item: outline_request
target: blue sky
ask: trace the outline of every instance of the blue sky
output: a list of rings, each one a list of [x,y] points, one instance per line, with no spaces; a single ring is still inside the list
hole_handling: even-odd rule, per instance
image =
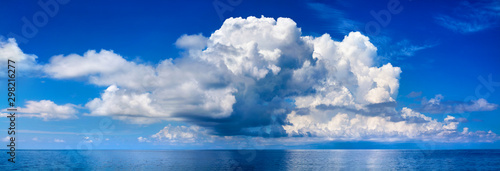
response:
[[[74,1],[39,1],[58,5],[48,7],[49,11],[34,1],[4,1],[0,8],[0,57],[16,59],[19,66],[16,94],[20,114],[17,123],[19,148],[38,149],[161,149],[236,148],[412,148],[435,149],[466,148],[498,148],[499,117],[500,62],[499,1],[447,1],[439,2],[419,0],[381,1],[227,1],[223,0],[191,2],[177,1],[148,3],[127,1],[118,3],[109,1],[90,2]],[[2,61],[2,74],[6,71],[6,63]],[[9,125],[5,117],[1,123]],[[0,108],[8,108],[5,102]]]

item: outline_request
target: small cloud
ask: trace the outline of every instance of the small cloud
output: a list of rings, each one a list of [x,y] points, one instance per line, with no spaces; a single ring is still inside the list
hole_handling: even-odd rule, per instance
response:
[[[156,142],[161,142],[171,144],[188,144],[205,143],[209,142],[210,143],[214,142],[216,136],[209,134],[208,130],[202,127],[197,126],[193,125],[189,126],[172,126],[170,123],[157,133],[150,137]],[[148,142],[150,141],[146,139],[142,139]],[[143,137],[138,137],[141,138]]]
[[[38,137],[35,137],[31,139],[34,141],[39,141]]]
[[[457,121],[463,123],[469,122],[470,121],[466,118],[458,118]]]
[[[8,136],[7,136],[1,140],[4,142],[6,142],[10,141],[10,137]]]
[[[477,122],[483,122],[483,120],[479,119],[473,119],[470,121]]]
[[[453,122],[455,122],[466,123],[470,121],[466,118],[462,118],[464,117],[460,118],[454,118],[448,121]]]
[[[89,138],[91,137],[84,137],[84,141],[82,142],[87,143],[91,143],[94,141]]]
[[[178,38],[175,44],[178,48],[185,49],[195,49],[200,50],[206,47],[207,45],[208,38],[204,37],[200,32],[200,34],[194,35],[187,35],[185,34]]]
[[[146,138],[142,137],[138,137],[138,141],[141,142],[151,142]]]
[[[59,143],[64,143],[65,141],[61,139],[54,139],[54,142]]]
[[[419,97],[423,94],[422,93],[421,91],[417,92],[412,91],[412,92],[405,96],[408,98],[414,98]]]

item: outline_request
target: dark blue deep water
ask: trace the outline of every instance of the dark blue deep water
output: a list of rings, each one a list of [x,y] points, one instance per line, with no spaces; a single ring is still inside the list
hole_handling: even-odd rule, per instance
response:
[[[48,169],[67,170],[79,169],[88,170],[367,170],[490,170],[500,170],[500,150],[407,150],[181,150],[173,151],[103,150],[83,151],[61,150],[25,150],[17,151],[16,164],[7,163],[7,153],[3,149],[0,170],[44,170]]]

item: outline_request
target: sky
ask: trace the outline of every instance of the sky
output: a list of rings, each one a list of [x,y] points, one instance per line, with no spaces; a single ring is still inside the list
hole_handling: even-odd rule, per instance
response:
[[[220,0],[188,2],[177,0],[165,2],[48,0],[33,1],[19,0],[4,0],[0,6],[0,85],[7,85],[7,59],[16,60],[16,142],[19,149],[337,149],[500,149],[500,117],[498,107],[500,103],[500,48],[500,0],[471,1],[390,0],[364,1],[319,1],[307,0],[277,1]],[[7,129],[10,122],[7,117],[8,101],[0,104],[3,118],[0,123]],[[1,137],[4,144],[9,142],[6,130]],[[7,99],[7,86],[0,91]]]

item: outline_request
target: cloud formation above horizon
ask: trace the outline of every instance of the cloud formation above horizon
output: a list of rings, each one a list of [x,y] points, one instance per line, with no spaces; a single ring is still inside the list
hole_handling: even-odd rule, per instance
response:
[[[176,142],[176,140],[188,142],[197,142],[197,135],[202,135],[204,141],[211,142],[212,136],[222,137],[239,135],[265,137],[313,137],[325,140],[343,140],[394,141],[419,140],[449,142],[462,141],[494,141],[499,139],[494,132],[469,132],[467,127],[462,130],[457,129],[458,121],[452,116],[448,116],[442,122],[406,107],[398,111],[396,107],[401,69],[389,63],[376,67],[377,49],[367,37],[358,32],[351,32],[341,41],[333,40],[327,33],[319,37],[303,36],[301,30],[291,18],[229,18],[209,38],[199,34],[181,36],[175,44],[186,51],[182,57],[174,59],[166,59],[155,65],[142,64],[124,59],[122,56],[110,50],[90,50],[82,55],[74,54],[53,56],[41,69],[48,76],[55,79],[83,79],[92,84],[107,87],[101,95],[89,101],[85,106],[89,111],[88,116],[107,116],[135,124],[147,124],[164,121],[179,121],[192,125],[187,127],[174,127],[169,125],[151,137],[138,137],[139,142],[161,141]],[[463,111],[494,110],[497,106],[481,99],[465,107]]]

